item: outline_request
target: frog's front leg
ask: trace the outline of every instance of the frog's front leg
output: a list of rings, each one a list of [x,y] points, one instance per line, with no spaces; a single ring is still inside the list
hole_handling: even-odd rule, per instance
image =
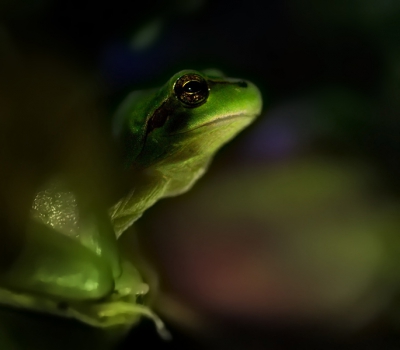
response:
[[[138,169],[134,175],[134,182],[135,185],[131,190],[128,195],[123,198],[110,209],[109,212],[112,224],[117,238],[130,226],[138,219],[140,218],[145,211],[163,196],[170,180],[157,170],[147,170],[139,171]]]

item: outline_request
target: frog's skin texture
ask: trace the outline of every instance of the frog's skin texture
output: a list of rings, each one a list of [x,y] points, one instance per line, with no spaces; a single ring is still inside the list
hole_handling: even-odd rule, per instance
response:
[[[176,74],[160,89],[133,92],[122,104],[115,116],[115,134],[127,142],[127,166],[132,174],[132,186],[130,192],[110,209],[108,214],[102,207],[90,206],[74,192],[67,180],[62,176],[52,180],[39,191],[32,205],[32,215],[26,236],[25,247],[16,262],[0,275],[0,302],[12,306],[74,318],[97,327],[106,327],[118,325],[129,326],[138,320],[141,315],[152,317],[161,329],[161,322],[146,306],[138,304],[138,297],[145,294],[148,288],[135,268],[121,257],[117,247],[117,238],[151,206],[162,197],[173,196],[187,191],[206,170],[211,158],[219,148],[252,122],[261,111],[262,102],[259,91],[252,83],[242,80],[226,78],[213,71],[203,73],[187,70]]]

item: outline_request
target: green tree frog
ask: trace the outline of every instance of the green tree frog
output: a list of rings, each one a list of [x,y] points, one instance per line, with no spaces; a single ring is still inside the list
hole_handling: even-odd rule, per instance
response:
[[[96,327],[124,326],[128,328],[142,316],[147,316],[153,319],[162,333],[163,329],[160,319],[146,306],[140,303],[141,296],[147,293],[148,289],[137,270],[122,256],[117,247],[117,238],[142,215],[144,211],[161,198],[180,194],[188,190],[205,172],[212,157],[219,148],[252,122],[261,111],[262,101],[260,93],[256,86],[246,80],[227,78],[212,70],[203,72],[184,70],[174,75],[161,88],[131,93],[121,105],[115,116],[114,133],[126,141],[127,166],[132,174],[132,185],[129,193],[107,211],[88,203],[75,192],[72,185],[63,176],[53,179],[38,192],[32,206],[32,214],[26,236],[26,243],[17,260],[0,274],[0,304],[72,318]]]

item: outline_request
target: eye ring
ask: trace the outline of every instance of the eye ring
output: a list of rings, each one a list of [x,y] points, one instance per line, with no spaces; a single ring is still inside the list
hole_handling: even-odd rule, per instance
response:
[[[204,78],[197,74],[185,74],[178,79],[175,83],[173,88],[176,96],[182,103],[189,107],[196,107],[204,103],[207,99],[209,95],[209,86]]]

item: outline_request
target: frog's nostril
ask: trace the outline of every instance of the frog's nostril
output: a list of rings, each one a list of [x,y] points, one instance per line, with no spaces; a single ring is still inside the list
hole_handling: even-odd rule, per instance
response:
[[[237,82],[237,84],[238,86],[243,88],[247,88],[248,86],[247,82],[243,81],[241,81]]]

